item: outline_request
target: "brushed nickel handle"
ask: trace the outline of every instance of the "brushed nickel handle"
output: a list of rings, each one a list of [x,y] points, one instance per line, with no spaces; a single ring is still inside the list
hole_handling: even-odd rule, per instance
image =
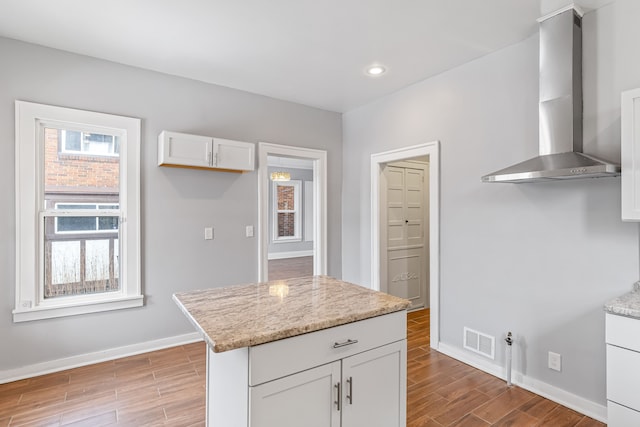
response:
[[[354,340],[348,339],[346,341],[340,342],[335,342],[333,346],[334,349],[358,343],[358,340]]]
[[[348,393],[346,397],[349,402],[349,404],[353,405],[353,381],[352,377],[349,377],[346,381],[349,386]]]
[[[334,386],[337,390],[337,400],[334,402],[337,406],[337,410],[340,411],[341,409],[341,383],[339,382],[334,385]]]

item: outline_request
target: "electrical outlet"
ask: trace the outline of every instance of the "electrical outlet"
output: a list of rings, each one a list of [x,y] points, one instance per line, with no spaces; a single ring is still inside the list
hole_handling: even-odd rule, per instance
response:
[[[204,239],[207,240],[212,240],[213,238],[213,228],[211,227],[205,227],[204,232]]]
[[[245,229],[245,233],[246,237],[253,237],[254,235],[254,227],[251,225],[247,225]]]
[[[548,368],[557,371],[561,371],[561,356],[560,354],[549,351],[548,354]]]

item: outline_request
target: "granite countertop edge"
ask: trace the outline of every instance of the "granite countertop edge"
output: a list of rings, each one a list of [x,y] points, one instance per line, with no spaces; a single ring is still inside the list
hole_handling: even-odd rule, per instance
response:
[[[251,347],[276,341],[322,330],[376,317],[392,313],[406,309],[406,307],[398,307],[397,309],[389,310],[378,310],[369,312],[356,316],[347,316],[340,318],[336,318],[328,321],[313,323],[309,323],[304,326],[293,327],[270,333],[258,334],[249,338],[227,343],[217,343],[209,337],[205,332],[200,329],[201,333],[206,336],[205,340],[211,347],[215,353],[223,352],[245,347]]]
[[[180,299],[181,293],[172,295],[173,300],[203,338],[208,347],[215,353],[219,353],[247,347],[255,346],[292,337],[364,320],[405,310],[409,307],[410,303],[407,299],[391,297],[397,301],[388,301],[373,308],[361,311],[341,313],[338,316],[285,326],[281,329],[262,332],[258,331],[248,336],[245,334],[233,339],[226,338],[217,340],[211,337]]]
[[[639,282],[634,283],[633,290],[604,304],[604,309],[606,313],[636,318],[640,319],[640,280]]]

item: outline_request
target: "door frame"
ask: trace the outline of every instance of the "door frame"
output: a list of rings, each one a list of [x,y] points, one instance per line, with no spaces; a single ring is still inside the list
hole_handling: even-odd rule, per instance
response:
[[[327,152],[322,150],[260,142],[258,146],[258,242],[258,282],[265,282],[268,278],[269,213],[269,187],[271,183],[268,172],[267,156],[289,157],[307,159],[313,161],[313,219],[314,223],[313,232],[313,275],[327,275],[327,215],[326,211],[327,199]]]
[[[380,193],[382,168],[387,163],[424,156],[429,156],[429,266],[430,334],[430,347],[437,350],[439,343],[439,296],[440,292],[439,269],[439,246],[440,240],[439,231],[440,219],[439,215],[440,163],[440,141],[435,141],[426,143],[392,150],[371,155],[371,288],[380,291],[381,252],[380,246],[381,242],[381,226],[380,221],[381,197]]]

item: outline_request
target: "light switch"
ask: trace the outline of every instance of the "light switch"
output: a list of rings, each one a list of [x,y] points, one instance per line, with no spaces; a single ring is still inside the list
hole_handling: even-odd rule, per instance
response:
[[[213,238],[213,228],[211,227],[205,227],[204,239],[207,240],[212,240]]]
[[[252,225],[248,225],[247,227],[246,225],[246,229],[245,231],[246,237],[253,237],[254,235],[254,228]]]

